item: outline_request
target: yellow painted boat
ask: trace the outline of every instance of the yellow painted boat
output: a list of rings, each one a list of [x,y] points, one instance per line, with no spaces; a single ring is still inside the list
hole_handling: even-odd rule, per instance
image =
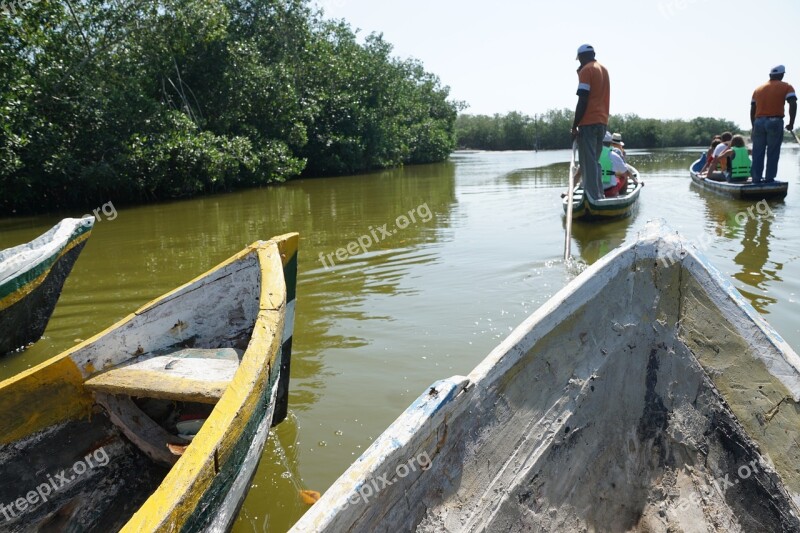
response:
[[[254,244],[189,283],[149,303],[100,334],[0,385],[0,529],[16,531],[224,531],[230,527],[248,490],[271,426],[286,417],[297,267],[298,234],[289,234]]]
[[[81,219],[67,218],[34,240],[24,244],[0,251],[0,355],[16,350],[38,340],[42,335],[56,306],[64,283],[90,235],[95,221],[94,217],[86,217]]]

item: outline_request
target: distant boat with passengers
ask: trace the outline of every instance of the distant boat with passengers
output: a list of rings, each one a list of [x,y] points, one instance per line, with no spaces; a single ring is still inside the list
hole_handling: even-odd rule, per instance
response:
[[[749,200],[770,199],[782,199],[788,194],[788,182],[778,181],[753,183],[752,178],[748,177],[741,181],[728,181],[722,172],[712,172],[710,177],[707,172],[702,171],[706,165],[707,155],[704,151],[698,159],[693,162],[689,169],[692,182],[701,188],[720,195],[735,199]]]
[[[636,180],[629,180],[624,194],[615,197],[599,199],[594,199],[585,193],[583,187],[579,186],[574,189],[572,198],[573,202],[572,220],[594,221],[608,219],[616,219],[630,216],[634,211],[642,188],[644,184],[639,178],[639,172],[632,166],[628,165],[629,170]],[[566,196],[561,203],[566,214],[568,206]]]
[[[603,178],[604,198],[596,199],[589,196],[581,185],[574,188],[572,194],[572,219],[586,221],[623,218],[631,215],[635,208],[644,183],[640,178],[639,171],[625,161],[621,134],[607,132],[603,142],[604,146],[600,158],[600,162]],[[562,206],[565,213],[569,214],[569,203],[564,193]],[[617,162],[615,167],[612,158],[612,153]]]

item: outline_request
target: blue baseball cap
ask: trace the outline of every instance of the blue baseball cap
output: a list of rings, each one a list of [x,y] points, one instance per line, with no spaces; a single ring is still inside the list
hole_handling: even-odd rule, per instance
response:
[[[582,44],[578,49],[576,59],[578,59],[577,55],[578,56],[583,53],[590,52],[594,52],[594,47],[588,44]]]

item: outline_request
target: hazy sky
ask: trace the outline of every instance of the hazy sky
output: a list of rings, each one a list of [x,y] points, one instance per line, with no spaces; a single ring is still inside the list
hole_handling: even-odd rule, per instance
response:
[[[598,60],[608,68],[611,80],[611,113],[629,113],[658,118],[688,118],[704,116],[727,118],[749,129],[749,104],[753,89],[768,79],[769,68],[781,63],[787,67],[786,80],[800,90],[800,41],[797,37],[800,20],[800,3],[796,0],[762,0],[757,2],[740,0],[675,0],[602,2],[579,0],[541,2],[516,0],[407,0],[390,2],[383,0],[316,0],[329,18],[344,18],[363,36],[372,32],[382,32],[386,40],[394,45],[396,56],[418,58],[450,88],[452,97],[469,103],[466,113],[483,114],[503,113],[514,110],[532,115],[552,108],[575,107],[577,83],[576,47],[585,42],[595,46]]]

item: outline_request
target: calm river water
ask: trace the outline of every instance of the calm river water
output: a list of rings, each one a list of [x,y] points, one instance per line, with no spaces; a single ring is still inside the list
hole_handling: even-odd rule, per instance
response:
[[[289,418],[275,430],[234,531],[286,531],[308,507],[298,499],[298,489],[325,490],[415,398],[437,379],[469,372],[508,332],[576,275],[561,261],[564,225],[559,194],[565,189],[569,151],[548,152],[456,153],[445,163],[335,179],[302,179],[274,187],[141,207],[117,207],[114,221],[102,215],[66,286],[44,338],[26,352],[0,360],[0,378],[5,378],[46,359],[110,325],[145,302],[198,275],[254,241],[293,230],[301,233],[300,268]],[[706,254],[797,351],[800,345],[800,150],[796,145],[784,145],[780,176],[791,183],[786,201],[770,203],[771,217],[735,217],[753,204],[724,200],[692,188],[687,169],[699,149],[630,153],[646,183],[637,213],[628,220],[593,226],[574,225],[573,255],[589,265],[640,230],[648,219],[660,217],[696,242],[706,243]],[[31,239],[71,213],[0,220],[0,250]],[[381,239],[366,252],[339,259],[335,250],[369,234]]]

